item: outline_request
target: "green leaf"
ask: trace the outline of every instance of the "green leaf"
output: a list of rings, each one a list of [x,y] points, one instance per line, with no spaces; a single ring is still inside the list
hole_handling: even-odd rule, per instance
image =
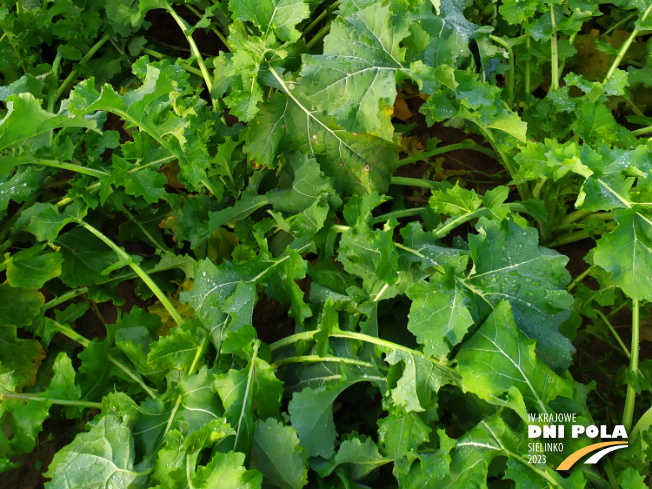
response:
[[[414,411],[421,412],[426,410],[430,405],[434,404],[433,397],[438,391],[440,387],[450,381],[450,376],[444,371],[427,359],[404,350],[395,349],[384,358],[390,365],[394,366],[390,371],[390,378],[396,370],[400,371],[399,362],[404,365],[400,378],[397,382],[395,387],[390,389],[392,399],[396,405],[404,407],[407,412]]]
[[[284,82],[284,87],[292,97],[277,93],[272,95],[266,103],[262,105],[258,116],[247,128],[244,151],[260,165],[274,167],[275,157],[283,150],[301,151],[315,157],[327,176],[334,179],[335,191],[348,193],[367,193],[374,189],[385,191],[389,185],[389,173],[394,166],[398,156],[394,145],[374,136],[363,134],[352,134],[340,128],[332,118],[313,108],[309,100],[309,95],[302,92],[300,85],[290,82]]]
[[[586,142],[590,144],[612,143],[618,140],[620,129],[622,129],[617,123],[612,113],[604,104],[592,102],[589,100],[584,100],[577,111],[577,117],[576,121],[573,125],[573,131]]]
[[[431,276],[428,282],[420,282],[408,288],[407,295],[412,301],[407,328],[417,337],[420,344],[424,345],[424,353],[429,356],[439,356],[447,354],[450,350],[462,340],[468,329],[474,323],[468,308],[470,304],[470,298],[467,290],[457,283],[453,274],[447,276],[435,275]]]
[[[7,281],[12,287],[35,288],[40,288],[49,280],[61,274],[62,268],[63,256],[59,253],[45,253],[41,254],[46,245],[42,245],[19,251],[10,257],[7,267]]]
[[[199,466],[196,476],[192,478],[193,487],[206,489],[218,487],[221,489],[260,489],[262,485],[262,475],[256,470],[248,470],[243,466],[245,458],[244,453],[230,452],[225,454],[218,452],[206,466]]]
[[[646,489],[647,485],[645,483],[645,476],[638,473],[633,467],[628,467],[619,474],[617,479],[619,484],[621,488],[626,489]]]
[[[254,434],[254,408],[258,414],[262,418],[278,415],[283,391],[283,383],[276,378],[273,370],[269,364],[257,356],[259,346],[255,346],[252,358],[247,368],[239,370],[230,369],[227,373],[215,375],[213,384],[221,399],[226,412],[227,418],[236,431],[234,450],[242,451],[248,454]]]
[[[4,326],[11,325],[21,327],[29,325],[40,313],[40,309],[44,302],[44,297],[37,289],[31,288],[13,287],[6,283],[0,285],[0,323]]]
[[[456,357],[456,361],[466,389],[491,403],[502,402],[501,396],[513,386],[517,387],[529,407],[543,413],[550,412],[549,403],[559,396],[573,398],[572,387],[542,362],[534,353],[535,347],[534,342],[525,338],[518,330],[508,301],[503,301],[495,309],[474,335],[464,343]]]
[[[564,267],[569,258],[547,248],[539,247],[536,230],[532,228],[523,229],[511,220],[498,222],[481,220],[479,226],[479,235],[469,235],[469,245],[474,263],[473,272],[461,282],[475,294],[478,310],[488,312],[496,307],[501,300],[509,300],[519,330],[528,338],[537,340],[537,353],[544,362],[556,370],[568,367],[573,349],[570,341],[559,332],[559,326],[569,317],[573,297],[564,289],[571,278]]]
[[[264,421],[258,421],[256,425],[253,450],[256,469],[262,473],[265,480],[283,489],[300,489],[308,483],[306,463],[308,456],[304,448],[299,445],[299,440],[294,429],[288,426],[284,426],[272,417]]]
[[[73,442],[56,453],[45,476],[53,480],[45,485],[47,489],[68,489],[72,487],[127,487],[132,484],[146,481],[147,474],[134,471],[134,451],[133,440],[129,427],[121,423],[118,418],[112,415],[106,415],[88,432],[82,433],[76,436]]]
[[[61,250],[64,260],[62,267],[61,280],[71,287],[78,287],[106,282],[107,278],[102,272],[119,261],[117,254],[99,239],[83,228],[77,227],[68,232],[61,235],[56,239],[56,243],[61,246]]]
[[[353,438],[342,442],[336,454],[329,463],[318,470],[321,477],[325,477],[333,472],[339,465],[344,465],[349,476],[354,480],[361,480],[376,469],[392,461],[392,460],[381,455],[376,445],[372,439],[361,435],[360,438]]]
[[[396,461],[412,451],[416,452],[421,444],[427,442],[430,434],[432,430],[421,418],[418,414],[414,412],[397,414],[390,412],[388,416],[378,421],[379,444],[382,448],[383,452]]]
[[[234,14],[235,19],[252,22],[260,31],[263,38],[267,37],[268,33],[273,32],[280,40],[288,42],[296,42],[302,34],[295,28],[296,24],[307,18],[309,14],[308,5],[301,0],[229,0],[229,8]]]
[[[454,216],[467,214],[475,210],[480,207],[482,203],[482,199],[478,196],[474,190],[469,190],[461,188],[458,181],[454,187],[447,189],[434,191],[429,200],[429,204],[436,213],[443,214],[450,216]]]
[[[0,212],[5,211],[8,207],[11,201],[18,203],[25,202],[32,194],[40,189],[39,185],[43,176],[44,172],[32,167],[26,167],[24,168],[19,168],[12,176],[7,179],[3,178],[1,167],[0,170]]]
[[[637,206],[633,208],[615,210],[615,217],[618,227],[610,233],[605,233],[597,243],[594,256],[594,262],[611,274],[611,280],[617,285],[630,297],[641,300],[652,301],[652,290],[649,279],[652,274],[652,215],[641,207]]]
[[[39,135],[56,128],[69,127],[82,127],[97,130],[96,120],[87,120],[82,117],[72,117],[68,114],[55,115],[42,109],[38,100],[29,92],[8,96],[6,100],[7,108],[6,116],[0,122],[0,151],[25,140]]]
[[[294,393],[288,407],[292,425],[296,430],[302,445],[306,450],[309,457],[319,456],[328,459],[333,455],[337,433],[333,419],[333,404],[338,395],[346,389],[350,384],[340,384],[330,388],[315,390],[308,387],[299,392]]]
[[[194,117],[200,109],[200,105],[194,104],[186,108],[183,99],[190,91],[186,72],[177,65],[171,65],[166,61],[148,64],[145,56],[133,65],[133,72],[143,79],[142,86],[123,95],[117,94],[111,85],[105,85],[100,93],[96,90],[92,79],[80,83],[71,94],[70,103],[73,113],[91,113],[95,111],[105,111],[113,113],[125,120],[131,126],[137,128],[156,140],[169,154],[177,158],[181,171],[180,177],[194,187],[204,184],[210,186],[206,178],[206,170],[208,163],[205,147],[198,134],[199,128],[193,125]],[[221,194],[213,188],[209,188],[216,196]],[[182,117],[176,114],[183,109]]]
[[[398,70],[404,69],[405,53],[399,42],[409,35],[408,24],[403,17],[394,15],[387,6],[376,3],[345,18],[340,17],[332,23],[330,32],[324,39],[324,55],[305,55],[301,74],[306,83],[311,102],[333,115],[341,126],[351,132],[370,132],[388,140],[392,139],[393,127],[390,122],[391,112],[386,109],[393,105],[396,97],[396,76]]]
[[[172,329],[169,335],[159,338],[159,340],[151,344],[151,350],[147,356],[147,360],[151,367],[158,369],[169,369],[188,370],[193,361],[198,350],[201,346],[206,335],[205,331],[196,320],[186,322],[182,325]]]

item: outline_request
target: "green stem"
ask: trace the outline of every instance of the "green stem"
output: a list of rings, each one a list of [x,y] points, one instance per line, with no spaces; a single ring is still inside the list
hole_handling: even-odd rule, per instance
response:
[[[555,16],[554,11],[554,5],[550,4],[549,5],[552,26],[551,47],[551,90],[555,90],[559,88],[559,75],[558,56],[557,33],[557,29]]]
[[[509,70],[506,76],[509,98],[508,100],[510,104],[510,106],[513,101],[514,87],[514,57],[513,50],[511,46],[508,42],[501,38],[490,34],[489,38],[506,49],[508,53]]]
[[[606,36],[617,29],[622,25],[627,22],[635,18],[637,14],[638,13],[634,12],[622,19],[618,22],[609,27],[602,35],[602,36]]]
[[[91,342],[86,338],[75,331],[71,328],[65,325],[59,323],[53,320],[52,319],[52,323],[55,328],[58,331],[63,334],[67,337],[83,346],[85,348],[89,346]]]
[[[302,37],[304,37],[320,22],[336,8],[339,4],[341,0],[337,0],[334,2],[320,13],[302,32]]]
[[[74,298],[84,294],[88,292],[88,287],[82,287],[80,288],[71,290],[51,300],[43,305],[41,309],[43,311],[45,311]]]
[[[49,402],[56,405],[73,406],[85,407],[95,409],[102,409],[102,403],[83,401],[66,400],[46,397],[39,397],[35,394],[31,395],[31,394],[3,393],[5,394],[0,395],[0,399],[18,399],[27,401],[42,402]]]
[[[529,56],[525,63],[525,73],[524,80],[525,100],[528,105],[530,101],[531,95],[531,77],[530,60]],[[526,38],[526,48],[529,54],[531,53],[530,44],[530,37],[529,34]]]
[[[432,150],[419,153],[399,160],[397,163],[396,167],[400,167],[415,162],[424,161],[428,158],[444,153],[457,150],[465,149],[469,149],[477,151],[487,155],[495,159],[498,159],[496,153],[490,149],[483,147],[472,141],[467,140],[463,142],[432,149]]]
[[[109,34],[105,34],[99,41],[95,43],[82,59],[80,60],[79,65],[85,64],[100,48],[105,42],[109,40],[111,36]],[[56,93],[54,97],[54,102],[56,102],[63,94],[68,87],[73,81],[76,77],[78,73],[78,69],[73,69],[63,83],[59,88]]]
[[[532,196],[536,199],[540,199],[540,194],[547,180],[547,177],[541,177],[535,186],[532,192]]]
[[[619,51],[616,57],[602,83],[606,83],[611,77],[620,64],[633,41],[639,32],[635,26],[632,32]],[[643,14],[641,18],[641,23],[643,23],[649,14],[652,9],[652,2],[648,7]]]
[[[190,46],[192,54],[198,64],[210,96],[212,89],[212,82],[202,56],[185,21],[178,15],[174,9],[170,6],[167,10],[172,16],[182,31]],[[215,102],[213,102],[214,108],[215,106]]]
[[[639,347],[639,301],[636,299],[632,299],[632,335],[630,365],[629,370],[631,376],[635,376],[638,371]],[[630,431],[632,424],[634,408],[636,396],[636,387],[629,382],[628,383],[622,423],[627,431]]]
[[[317,331],[313,330],[294,334],[281,339],[273,343],[269,346],[271,353],[278,349],[292,344],[298,341],[307,341],[312,339],[317,332]]]
[[[430,357],[419,351],[379,338],[360,333],[339,330],[330,334],[330,337],[350,339],[366,342],[391,350],[400,350],[425,359],[430,361],[434,367],[444,372],[460,385],[461,383],[461,378],[458,372],[447,366],[439,364],[439,359],[434,357]]]
[[[583,230],[570,233],[556,237],[554,241],[545,245],[550,248],[572,243],[593,237],[604,232],[611,231],[616,228],[614,226],[601,231],[597,230],[587,231],[589,230]]]
[[[636,130],[632,131],[632,135],[633,134],[636,136],[647,134],[652,132],[652,126],[648,126],[646,127],[640,128]]]
[[[570,292],[588,275],[593,267],[593,265],[591,265],[583,272],[579,275],[571,282],[567,288],[567,291]]]
[[[146,392],[148,396],[155,400],[157,397],[151,389],[146,385],[142,379],[135,374],[126,366],[119,360],[115,358],[111,355],[108,355],[108,360],[121,370],[130,378],[135,382]]]
[[[591,213],[591,212],[583,209],[579,209],[568,214],[561,220],[560,225],[562,226],[566,226],[580,220]]]
[[[329,31],[331,26],[331,22],[328,22],[320,29],[306,45],[306,48],[308,51],[312,49],[312,47],[324,37],[326,36],[326,35]]]
[[[316,355],[307,355],[303,356],[297,356],[284,358],[275,362],[271,365],[274,369],[287,364],[304,363],[334,362],[372,368],[377,368],[377,366],[367,362],[348,358],[332,356],[326,356],[324,357]]]
[[[81,219],[75,219],[79,225],[85,228],[97,237],[118,254],[118,256],[127,263],[138,276],[150,289],[158,299],[178,325],[184,324],[184,320],[180,314],[172,304],[168,298],[158,286],[140,266],[134,261],[132,257],[119,246],[98,230]]]
[[[203,76],[201,71],[195,68],[184,62],[179,62],[180,66],[184,68],[187,71],[201,77]],[[165,58],[165,55],[161,53],[151,49],[147,48],[143,48],[142,51],[146,54],[153,56],[159,59]]]
[[[397,185],[410,186],[435,190],[439,189],[441,184],[438,182],[428,180],[411,178],[405,177],[392,177],[390,183],[393,185]]]
[[[70,163],[62,162],[55,160],[41,159],[30,157],[18,157],[13,160],[16,165],[31,164],[66,170],[99,178],[109,176],[109,173],[99,170]]]
[[[490,213],[490,209],[482,207],[471,212],[448,219],[443,227],[433,232],[434,238],[437,239],[441,239],[454,229],[459,226],[469,221],[489,214]]]
[[[408,217],[416,215],[423,217],[424,213],[426,212],[426,208],[422,207],[417,207],[417,208],[398,210],[389,212],[376,217],[372,221],[373,224],[384,222],[392,218],[398,219],[399,218]]]
[[[611,323],[605,315],[601,311],[597,310],[596,312],[606,325],[627,357],[631,360],[631,354],[620,337]]]

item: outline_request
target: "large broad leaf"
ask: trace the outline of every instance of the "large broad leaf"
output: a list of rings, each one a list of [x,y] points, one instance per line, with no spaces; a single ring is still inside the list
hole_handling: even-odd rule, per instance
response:
[[[518,330],[508,302],[502,301],[484,323],[462,347],[456,357],[457,364],[463,380],[464,388],[474,393],[489,402],[503,404],[502,396],[514,386],[518,389],[529,407],[543,413],[550,412],[549,403],[560,395],[571,399],[573,395],[572,387],[536,357],[534,341],[526,339]]]
[[[256,425],[253,450],[256,469],[262,473],[265,480],[274,485],[283,489],[300,489],[308,483],[306,463],[307,455],[304,448],[299,445],[299,440],[294,429],[288,426],[284,426],[272,417],[265,421],[258,421]]]
[[[121,422],[115,415],[106,415],[88,432],[79,434],[71,443],[56,453],[48,471],[45,475],[53,480],[45,485],[47,489],[68,489],[74,487],[88,487],[123,488],[135,483],[139,478],[143,482],[148,475],[134,470],[134,461],[135,457],[133,439],[129,427]]]
[[[399,69],[404,68],[405,49],[400,46],[400,41],[409,35],[408,23],[404,17],[394,15],[387,6],[376,3],[343,19],[339,17],[332,25],[330,32],[324,41],[324,55],[305,55],[301,76],[308,84],[310,101],[335,117],[340,125],[351,132],[371,132],[391,141],[393,132],[390,108],[394,103],[396,95],[396,76]]]
[[[611,279],[616,285],[620,286],[629,297],[641,300],[652,301],[652,286],[650,282],[652,275],[652,213],[637,206],[635,208],[619,209],[615,212],[615,219],[619,225],[613,232],[606,234],[598,241],[594,256],[594,262],[612,275]]]
[[[281,41],[296,42],[302,34],[295,28],[296,24],[308,17],[309,13],[308,5],[301,0],[229,0],[229,8],[234,14],[234,18],[251,22],[260,29],[263,39],[272,31]]]
[[[523,229],[511,220],[498,222],[482,220],[479,226],[480,234],[469,236],[469,244],[474,264],[473,273],[461,282],[476,294],[476,302],[479,311],[488,313],[503,300],[509,300],[519,330],[528,338],[537,340],[537,353],[545,363],[554,368],[564,369],[568,366],[573,348],[569,340],[559,332],[559,325],[569,317],[573,299],[565,289],[571,277],[564,267],[569,258],[549,249],[539,247],[536,230],[532,228]]]
[[[288,96],[276,93],[261,108],[257,117],[248,127],[246,137],[245,152],[259,164],[274,167],[277,156],[284,151],[297,149],[315,157],[328,177],[333,177],[336,190],[352,193],[365,193],[376,189],[382,192],[388,189],[390,173],[397,160],[395,145],[370,135],[349,133],[338,126],[333,118],[314,108],[305,94],[301,94],[300,86],[292,83],[281,81]]]

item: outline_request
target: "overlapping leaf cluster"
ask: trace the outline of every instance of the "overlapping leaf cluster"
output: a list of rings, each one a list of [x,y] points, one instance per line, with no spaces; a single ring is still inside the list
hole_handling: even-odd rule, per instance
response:
[[[0,246],[5,261],[0,266],[0,471],[14,469],[18,455],[35,451],[51,418],[70,420],[77,433],[54,457],[45,475],[49,489],[79,487],[231,488],[374,487],[644,487],[650,463],[650,365],[638,360],[638,329],[652,295],[652,163],[648,131],[643,95],[650,60],[624,57],[635,38],[650,29],[650,5],[612,1],[607,21],[597,2],[504,1],[501,5],[459,2],[244,0],[174,4],[164,0],[71,2],[58,0],[44,4],[22,1],[1,7]],[[554,470],[565,457],[593,440],[567,440],[562,453],[548,453],[546,463],[528,462],[528,413],[575,413],[581,423],[616,424],[615,414],[591,411],[590,387],[573,379],[572,362],[583,345],[580,322],[605,323],[617,335],[607,317],[628,305],[632,312],[632,348],[624,347],[626,396],[623,420],[630,432],[630,449],[601,471],[577,467],[566,477]],[[457,182],[396,178],[400,166],[448,151],[432,139],[424,153],[399,160],[402,138],[414,129],[392,118],[399,93],[420,95],[420,121],[445,124],[477,135],[484,142],[461,144],[494,157],[506,169],[489,191],[476,192]],[[589,28],[605,31],[628,28],[632,38],[617,47],[599,38],[595,50],[611,62],[598,74],[581,70],[580,33]],[[154,15],[166,15],[190,48],[190,58],[172,56],[147,30]],[[591,238],[586,272],[572,280],[557,246]],[[200,29],[215,36],[221,52],[204,57],[192,36]],[[406,199],[403,185],[428,189]],[[136,305],[115,309],[125,303],[125,293],[136,298]],[[599,288],[579,283],[590,275]],[[106,311],[118,310],[117,319],[106,320]]]

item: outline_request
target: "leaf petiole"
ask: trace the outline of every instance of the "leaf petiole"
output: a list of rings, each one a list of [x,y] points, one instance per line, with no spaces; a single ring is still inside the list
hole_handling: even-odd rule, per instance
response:
[[[631,375],[636,375],[638,371],[639,347],[639,329],[640,324],[639,303],[638,299],[632,299],[632,339],[630,351],[631,353],[629,370]],[[631,431],[636,395],[636,386],[632,385],[632,381],[629,379],[627,388],[625,404],[623,412],[623,419],[622,423],[627,431]]]
[[[40,397],[36,394],[29,394],[5,393],[0,395],[0,399],[18,399],[27,401],[42,402],[49,402],[56,405],[75,406],[85,407],[95,409],[102,409],[102,403],[86,401],[77,401],[44,397]]]
[[[73,218],[78,224],[92,233],[118,254],[121,260],[124,260],[125,264],[129,265],[138,276],[150,289],[158,299],[178,325],[184,324],[184,320],[180,314],[172,304],[168,298],[158,286],[140,266],[134,261],[132,257],[119,246],[94,227],[79,218]]]

